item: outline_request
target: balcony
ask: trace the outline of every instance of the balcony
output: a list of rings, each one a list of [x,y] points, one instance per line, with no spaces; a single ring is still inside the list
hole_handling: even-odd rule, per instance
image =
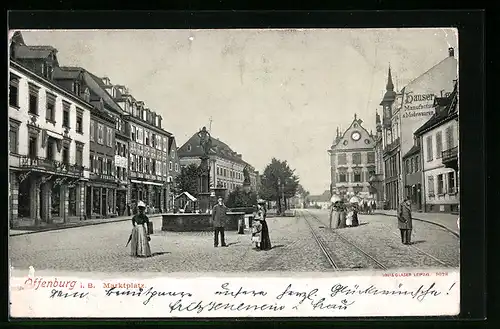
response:
[[[36,157],[35,158],[31,158],[27,156],[21,156],[20,159],[20,168],[28,168],[32,170],[37,170],[45,172],[54,174],[75,176],[79,177],[83,177],[84,172],[84,168],[83,166],[67,164],[59,161]]]
[[[442,162],[445,167],[455,169],[453,170],[458,171],[458,146],[449,149],[442,152]]]
[[[90,179],[93,180],[104,180],[116,182],[116,180],[114,176],[106,174],[100,173],[90,173]]]

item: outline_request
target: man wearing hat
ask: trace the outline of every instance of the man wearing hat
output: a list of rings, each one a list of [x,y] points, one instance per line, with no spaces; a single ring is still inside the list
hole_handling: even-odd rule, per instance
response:
[[[406,197],[399,207],[398,218],[398,227],[401,232],[401,239],[403,244],[407,245],[411,244],[412,221],[411,208],[411,202],[409,198],[410,197]]]
[[[221,247],[226,247],[227,246],[225,242],[224,228],[226,219],[227,207],[223,203],[222,197],[218,197],[218,203],[213,207],[212,214],[212,218],[214,230],[214,247],[218,247],[219,242],[218,238],[220,232],[221,240]]]

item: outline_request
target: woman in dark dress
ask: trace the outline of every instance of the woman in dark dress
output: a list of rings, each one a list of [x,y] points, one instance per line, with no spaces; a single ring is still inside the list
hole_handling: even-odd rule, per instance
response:
[[[258,205],[259,209],[258,211],[262,211],[263,214],[260,221],[261,221],[262,226],[261,233],[261,238],[260,249],[263,250],[268,250],[272,249],[272,247],[270,239],[268,226],[266,221],[266,217],[267,213],[265,207],[265,201],[260,201]]]

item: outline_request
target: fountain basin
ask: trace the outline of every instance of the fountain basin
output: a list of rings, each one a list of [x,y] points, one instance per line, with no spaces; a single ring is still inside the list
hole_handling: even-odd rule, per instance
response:
[[[162,215],[162,231],[185,232],[213,231],[213,226],[212,215],[204,213],[203,214],[189,213],[178,213],[176,214],[166,214]],[[245,212],[228,212],[225,227],[226,231],[238,231],[238,221],[244,218]]]

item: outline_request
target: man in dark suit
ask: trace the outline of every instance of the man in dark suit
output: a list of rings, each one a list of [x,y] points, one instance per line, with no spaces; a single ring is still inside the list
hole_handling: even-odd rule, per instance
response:
[[[411,202],[407,196],[399,207],[398,220],[398,227],[400,230],[402,243],[406,245],[411,245],[412,221],[411,206]]]
[[[212,218],[214,230],[214,247],[218,247],[218,238],[220,232],[221,238],[221,246],[226,247],[225,239],[224,234],[224,227],[226,219],[227,207],[223,204],[223,200],[220,196],[218,199],[218,204],[215,205],[212,211]]]

